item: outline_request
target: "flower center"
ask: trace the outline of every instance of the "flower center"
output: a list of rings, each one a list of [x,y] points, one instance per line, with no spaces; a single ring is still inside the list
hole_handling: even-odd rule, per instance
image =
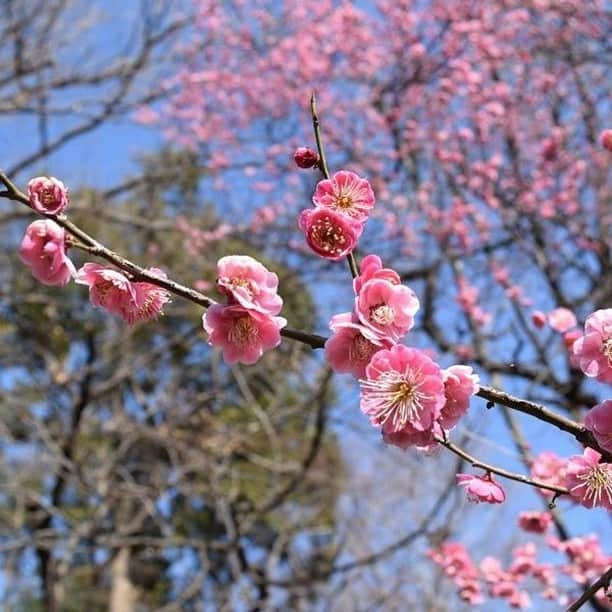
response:
[[[55,197],[54,190],[50,188],[44,188],[41,195],[42,202],[45,206],[52,205],[55,203]]]
[[[609,363],[612,364],[612,337],[611,337],[607,339],[606,339],[603,344],[603,351]]]
[[[386,326],[392,323],[394,319],[394,309],[390,305],[382,303],[371,307],[370,310],[370,321],[380,325]]]
[[[350,361],[359,362],[368,362],[371,358],[380,348],[361,335],[357,335],[350,346],[349,351],[349,357]]]
[[[252,343],[258,336],[259,332],[257,327],[253,325],[253,321],[249,315],[245,315],[236,319],[228,334],[228,340],[239,347],[244,347]]]
[[[371,415],[375,424],[384,425],[390,420],[392,431],[400,431],[410,422],[416,420],[423,409],[422,401],[428,397],[419,390],[419,381],[412,377],[403,376],[396,372],[384,372],[378,379],[361,381],[364,398],[368,406],[367,413]]]
[[[238,277],[233,277],[235,278],[231,278],[230,282],[233,287],[245,289],[249,296],[252,297],[254,293],[252,284],[250,280]]]
[[[600,505],[603,497],[607,497],[607,503],[612,505],[612,469],[608,468],[607,464],[598,465],[584,474],[579,475],[578,479],[584,483],[573,488],[577,488],[583,486],[587,489],[584,498],[588,500],[592,500],[594,506]]]
[[[343,209],[347,209],[351,207],[352,205],[352,199],[350,196],[346,195],[338,195],[336,198],[335,202],[337,207]]]
[[[346,237],[339,227],[333,224],[330,219],[327,217],[316,221],[310,229],[310,237],[312,241],[320,250],[330,254],[338,254],[342,252],[347,241]]]

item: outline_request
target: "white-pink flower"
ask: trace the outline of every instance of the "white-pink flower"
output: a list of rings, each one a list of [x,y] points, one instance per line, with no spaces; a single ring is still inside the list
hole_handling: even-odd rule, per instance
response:
[[[462,365],[454,365],[442,371],[444,383],[446,400],[441,412],[439,422],[444,429],[448,430],[455,426],[468,409],[471,397],[479,390],[479,376],[475,374],[470,366]]]
[[[412,290],[406,286],[393,284],[383,279],[374,278],[361,286],[360,291],[355,300],[355,310],[361,322],[383,337],[389,338],[392,342],[396,342],[410,330],[414,324],[414,317],[419,307],[418,299]]]
[[[379,338],[375,332],[361,324],[352,313],[343,313],[333,316],[328,326],[335,333],[325,342],[325,355],[328,362],[334,371],[341,373],[351,373],[358,378],[364,378],[366,374],[366,367],[375,353],[384,348],[390,348],[391,344],[388,340]]]
[[[380,426],[384,434],[400,432],[408,426],[419,431],[425,431],[431,429],[438,418],[445,400],[442,376],[439,366],[422,351],[401,345],[396,345],[391,348],[382,350],[375,354],[366,368],[366,379],[360,381],[361,387],[361,411],[370,417],[371,425]]]
[[[572,311],[562,306],[551,311],[548,315],[548,323],[553,330],[560,333],[564,333],[576,327],[577,323],[576,317]]]
[[[224,361],[229,364],[237,363],[252,364],[259,360],[264,352],[279,345],[281,341],[280,331],[288,322],[282,317],[268,315],[255,310],[249,310],[239,304],[214,304],[208,308],[207,312],[203,315],[203,325],[209,336],[209,343],[213,346],[222,349]]]
[[[571,456],[567,461],[566,485],[573,499],[582,505],[588,508],[599,506],[612,510],[612,464],[606,463],[600,463],[601,454],[591,448],[586,448],[582,455]]]
[[[472,502],[501,503],[505,501],[505,493],[502,487],[494,480],[490,474],[483,477],[459,473],[456,477],[458,484],[465,487],[468,500]]]
[[[584,335],[576,340],[573,346],[573,352],[577,359],[579,366],[588,377],[593,377],[601,382],[612,383],[612,308],[595,311],[586,319]]]
[[[595,406],[589,411],[585,417],[584,422],[585,427],[591,431],[597,442],[602,448],[612,453],[612,400],[606,400]]]
[[[368,181],[349,171],[339,171],[329,179],[322,180],[317,185],[312,199],[315,206],[330,209],[347,216],[361,223],[366,221],[375,203],[374,193]]]
[[[76,270],[73,264],[66,254],[65,239],[65,230],[50,219],[33,221],[28,227],[19,249],[19,255],[24,264],[29,267],[34,278],[46,285],[55,286],[65,285],[72,278],[76,275]]]
[[[220,291],[248,309],[256,310],[265,314],[276,315],[280,312],[283,302],[281,297],[277,294],[278,286],[278,277],[275,273],[271,272],[262,264],[250,256],[231,255],[221,258],[217,263],[217,285]]]
[[[68,203],[68,191],[63,182],[53,177],[46,177],[40,176],[30,180],[27,187],[29,201],[32,208],[41,213],[46,214],[59,214],[65,209]]]

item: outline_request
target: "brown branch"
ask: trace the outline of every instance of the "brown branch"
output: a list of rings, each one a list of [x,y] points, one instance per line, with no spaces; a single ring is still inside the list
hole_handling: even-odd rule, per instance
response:
[[[569,490],[566,488],[548,484],[531,479],[524,475],[508,471],[483,462],[477,459],[458,446],[443,438],[436,436],[435,440],[455,454],[469,462],[473,467],[482,469],[508,479],[539,488],[546,489],[552,491],[558,495],[569,495]]]
[[[325,179],[330,179],[330,175],[323,146],[320,127],[320,120],[318,115],[315,91],[312,91],[310,104],[314,135],[319,157],[318,166]],[[358,270],[355,258],[352,252],[346,256],[350,271],[353,278],[358,277]]]
[[[567,608],[567,612],[575,612],[581,608],[587,601],[595,595],[600,588],[607,589],[612,580],[612,565],[602,576],[587,589],[579,599]]]
[[[554,426],[561,430],[571,434],[577,441],[598,451],[602,456],[605,461],[612,461],[612,453],[611,453],[600,447],[590,431],[583,426],[567,418],[552,411],[537,403],[525,400],[488,386],[481,386],[476,394],[490,402],[503,405],[517,411],[522,412]]]

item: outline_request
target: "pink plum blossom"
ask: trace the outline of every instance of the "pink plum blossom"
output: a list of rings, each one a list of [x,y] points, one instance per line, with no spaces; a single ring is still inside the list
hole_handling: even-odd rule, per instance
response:
[[[375,203],[374,193],[368,181],[349,171],[339,171],[333,175],[331,179],[322,180],[317,185],[312,199],[315,206],[333,210],[352,219],[361,223],[366,221]]]
[[[370,254],[363,258],[360,264],[360,274],[353,280],[355,294],[359,294],[363,285],[370,280],[375,279],[385,280],[396,286],[402,283],[399,274],[395,271],[389,268],[382,268],[382,261],[378,255]]]
[[[217,285],[220,291],[248,309],[256,310],[265,314],[276,315],[280,312],[283,302],[281,297],[277,295],[278,283],[278,276],[263,266],[260,262],[249,256],[232,255],[221,258],[217,264]]]
[[[304,233],[307,243],[314,252],[322,257],[332,260],[338,260],[352,252],[363,230],[363,225],[346,216],[327,208],[304,209],[299,216],[299,228]]]
[[[431,429],[438,417],[445,401],[443,380],[439,366],[422,351],[401,345],[396,345],[389,349],[383,349],[375,354],[366,368],[366,379],[361,380],[361,411],[370,417],[372,425],[381,426],[383,434],[400,432],[408,426],[418,431],[425,431]]]
[[[46,177],[40,176],[30,180],[27,187],[28,196],[31,207],[37,211],[44,214],[59,214],[65,209],[68,203],[68,191],[63,182],[53,177]]]
[[[126,302],[120,314],[124,321],[130,325],[151,320],[156,318],[163,313],[163,306],[170,301],[170,294],[166,289],[145,281],[131,282],[133,291],[134,298],[132,303]],[[167,275],[161,270],[157,268],[149,268],[147,272],[162,279],[166,279]]]
[[[561,307],[555,309],[548,314],[548,323],[553,330],[560,333],[564,333],[577,326],[577,321],[573,312],[566,308]]]
[[[76,275],[76,270],[73,264],[66,254],[64,229],[51,220],[46,219],[35,221],[29,225],[20,246],[19,255],[21,259],[30,269],[33,276],[43,284],[53,286],[65,285],[70,279]]]
[[[612,464],[606,463],[600,463],[601,454],[591,448],[586,448],[582,455],[571,456],[567,461],[566,485],[573,499],[582,505],[588,508],[599,506],[612,510]]]
[[[439,421],[441,425],[444,429],[448,430],[455,426],[468,409],[471,396],[475,394],[479,388],[479,376],[475,374],[470,366],[460,365],[454,365],[442,371],[445,391],[445,403],[442,409]]]
[[[122,318],[126,323],[130,325],[151,320],[162,314],[163,306],[170,301],[170,293],[165,289],[147,281],[131,281],[120,271],[97,264],[87,262],[77,273],[76,283],[88,285],[90,300],[93,305],[104,309]],[[149,268],[147,272],[162,279],[168,278],[162,270],[155,268]]]
[[[298,147],[295,152],[293,157],[295,162],[298,167],[304,169],[308,169],[313,167],[317,165],[319,160],[317,153],[311,149],[307,147]]]
[[[409,447],[414,447],[418,450],[428,453],[432,453],[439,448],[439,443],[435,436],[442,437],[443,432],[438,424],[434,423],[432,428],[425,431],[420,431],[408,424],[401,430],[396,432],[382,432],[382,436],[384,443],[391,446],[395,446],[406,451]]]
[[[533,461],[531,467],[531,474],[532,478],[544,484],[555,486],[564,486],[567,464],[566,460],[549,451],[544,451],[537,456]],[[540,493],[545,497],[553,497],[553,492],[546,489],[539,489]]]
[[[419,307],[418,299],[412,290],[405,286],[392,284],[388,281],[375,278],[363,284],[355,302],[357,315],[363,324],[369,327],[381,336],[386,337],[396,343],[405,333],[411,329],[414,323],[414,317]]]
[[[519,526],[526,532],[542,534],[546,532],[552,523],[552,517],[550,513],[533,511],[534,512],[522,512],[519,514],[518,521]]]
[[[279,345],[281,341],[280,331],[287,323],[284,318],[265,314],[255,310],[249,310],[239,304],[214,304],[208,308],[207,312],[203,315],[203,327],[209,335],[209,343],[213,346],[222,349],[224,361],[229,364],[240,363],[249,365],[255,363],[262,356],[263,352]]]
[[[505,501],[505,493],[502,487],[494,480],[490,474],[483,477],[467,474],[460,474],[456,474],[457,484],[466,487],[467,499],[472,502],[501,503]]]
[[[117,270],[93,263],[86,263],[77,272],[76,283],[88,285],[90,302],[95,306],[103,308],[110,312],[119,316],[123,316],[124,310],[135,307],[135,290],[132,283],[124,274]]]
[[[584,420],[584,424],[587,429],[591,431],[597,442],[602,448],[612,453],[612,400],[606,400],[601,403],[593,407],[587,414]]]
[[[352,313],[343,313],[334,316],[329,323],[329,327],[335,333],[325,342],[325,355],[328,362],[334,371],[341,373],[351,373],[358,378],[364,378],[366,374],[366,367],[374,354],[383,348],[390,348],[391,344],[388,340],[382,339],[374,332],[360,323]]]
[[[573,352],[577,359],[579,366],[588,377],[593,377],[603,383],[612,383],[612,308],[594,311],[586,320],[584,335],[576,340],[573,346]]]
[[[600,141],[603,147],[609,151],[612,151],[612,129],[607,129],[601,132]]]

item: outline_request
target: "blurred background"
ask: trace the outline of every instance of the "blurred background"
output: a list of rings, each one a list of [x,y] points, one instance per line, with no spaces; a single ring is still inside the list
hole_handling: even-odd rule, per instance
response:
[[[2,0],[0,19],[0,166],[23,189],[33,175],[54,175],[70,186],[70,218],[117,252],[217,298],[214,288],[216,260],[226,254],[250,254],[278,273],[289,326],[326,335],[330,315],[353,309],[352,287],[347,266],[318,259],[306,250],[295,222],[320,176],[296,168],[291,157],[296,146],[314,146],[308,102],[316,89],[330,170],[350,169],[371,180],[378,202],[356,254],[378,253],[415,290],[422,305],[406,343],[431,351],[443,366],[464,362],[476,368],[483,382],[536,401],[578,420],[610,391],[572,368],[562,333],[532,325],[532,311],[570,308],[580,321],[598,308],[612,307],[612,155],[597,142],[602,129],[612,127],[610,89],[612,16],[603,1],[436,0],[347,2],[160,0]],[[523,533],[516,524],[519,510],[546,510],[546,500],[533,489],[507,481],[504,506],[470,506],[455,485],[455,472],[471,470],[445,451],[427,455],[387,447],[359,410],[357,382],[349,376],[331,375],[319,353],[287,340],[252,367],[227,366],[206,343],[199,307],[175,298],[159,321],[133,328],[90,306],[84,287],[49,288],[36,283],[17,257],[17,245],[33,215],[26,208],[0,199],[0,608],[7,611],[292,610],[460,610],[469,607],[425,552],[452,540],[464,543],[476,564],[492,554],[509,567],[518,547],[534,541],[538,562],[552,564],[557,581],[552,599],[542,599],[543,584],[530,577],[519,584],[537,610],[557,610],[598,575],[596,565],[556,550],[551,537],[567,541],[597,533],[599,561],[612,555],[610,515],[559,500],[557,529],[546,537]],[[564,457],[581,452],[576,442],[542,423],[474,399],[467,415],[452,438],[483,460],[523,473],[544,449]],[[487,596],[483,610],[508,610],[508,599]]]

